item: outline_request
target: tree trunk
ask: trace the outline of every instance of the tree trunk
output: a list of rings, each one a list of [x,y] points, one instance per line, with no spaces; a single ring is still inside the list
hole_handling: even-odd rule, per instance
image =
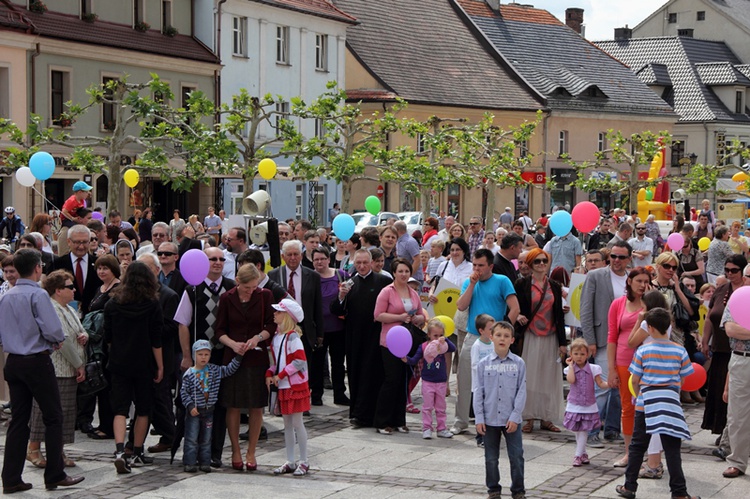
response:
[[[107,169],[108,184],[107,203],[107,212],[114,210],[120,211],[122,209],[119,205],[119,197],[122,179],[122,168],[120,164],[120,154],[110,157]]]
[[[634,161],[630,166],[629,196],[629,209],[627,215],[629,215],[634,211],[638,210],[637,202],[638,204],[637,195],[639,189],[638,180],[638,164]]]
[[[349,177],[343,178],[341,184],[342,192],[341,213],[350,213],[350,208],[352,189],[352,180]]]
[[[497,186],[493,181],[488,180],[486,187],[487,191],[487,210],[485,214],[485,228],[492,229],[494,223],[495,203],[496,192]]]
[[[424,186],[420,188],[421,207],[422,217],[422,224],[430,216],[431,212],[431,205],[430,207],[432,189],[429,187],[424,187]]]

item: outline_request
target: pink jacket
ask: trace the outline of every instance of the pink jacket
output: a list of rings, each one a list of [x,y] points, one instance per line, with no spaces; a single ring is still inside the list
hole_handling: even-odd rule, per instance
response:
[[[384,288],[378,295],[374,312],[375,319],[382,313],[401,314],[417,308],[416,316],[425,316],[425,312],[422,308],[420,298],[416,291],[409,288],[412,304],[412,306],[410,310],[405,310],[403,304],[397,290],[395,288],[393,283]],[[402,325],[401,321],[391,323],[383,323],[380,338],[380,345],[386,348],[386,335],[393,327]]]

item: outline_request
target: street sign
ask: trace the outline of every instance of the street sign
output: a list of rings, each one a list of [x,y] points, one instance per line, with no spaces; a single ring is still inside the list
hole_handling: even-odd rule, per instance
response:
[[[378,185],[376,192],[377,196],[381,199],[384,195],[384,186],[382,185]]]
[[[521,175],[522,179],[533,184],[546,184],[546,172],[522,172]]]

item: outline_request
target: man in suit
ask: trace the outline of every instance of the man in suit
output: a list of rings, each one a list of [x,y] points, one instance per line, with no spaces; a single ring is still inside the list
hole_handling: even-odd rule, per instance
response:
[[[609,266],[593,270],[588,273],[582,289],[581,303],[588,305],[581,307],[581,325],[584,339],[588,342],[589,355],[594,358],[594,363],[602,367],[602,379],[607,380],[609,370],[607,353],[608,315],[611,303],[617,298],[625,294],[627,275],[627,268],[631,260],[632,248],[626,241],[616,241],[611,249]],[[604,439],[612,441],[619,440],[621,406],[619,394],[615,389],[602,389],[595,387],[597,402],[601,420],[604,424]],[[602,447],[597,429],[590,432],[588,446]]]
[[[68,229],[67,240],[71,252],[56,257],[53,262],[53,270],[64,269],[71,273],[74,277],[75,292],[74,299],[79,302],[79,310],[82,316],[88,313],[91,301],[102,283],[97,274],[95,265],[96,257],[89,253],[89,249],[91,234],[90,230],[84,225],[79,224]]]
[[[519,275],[516,267],[511,260],[518,260],[524,246],[523,242],[523,238],[513,231],[502,238],[499,251],[494,257],[492,272],[496,274],[504,275],[510,279],[511,283],[515,283]]]
[[[323,405],[322,398],[324,389],[323,385],[325,356],[322,348],[324,333],[321,285],[319,275],[313,270],[301,266],[302,253],[299,241],[294,240],[283,243],[282,254],[286,265],[269,272],[268,277],[282,286],[292,298],[302,306],[304,313],[304,320],[300,325],[303,333],[302,337],[309,368],[309,383],[311,391],[311,404],[317,406]]]

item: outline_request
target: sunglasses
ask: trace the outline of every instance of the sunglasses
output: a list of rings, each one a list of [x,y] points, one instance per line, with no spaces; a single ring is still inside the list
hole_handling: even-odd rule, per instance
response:
[[[677,265],[663,264],[660,266],[666,270],[671,270],[673,271],[677,269],[678,267]]]
[[[621,255],[611,254],[610,257],[610,259],[621,260],[626,260],[630,258],[630,256],[625,255]]]
[[[726,268],[725,266],[724,271],[724,273],[727,274],[735,274],[740,272],[742,270],[739,268]]]
[[[548,259],[537,259],[533,260],[533,262],[534,265],[542,264],[546,264],[548,263]]]
[[[98,238],[94,237],[93,236],[90,240],[90,242],[98,241]]]
[[[225,262],[226,260],[226,258],[222,257],[213,257],[208,259],[210,260],[209,261],[213,262],[222,261],[220,262]]]
[[[68,285],[64,285],[63,288],[71,290],[75,290],[75,286],[74,284],[70,284]]]
[[[158,251],[157,254],[157,256],[173,256],[177,254],[177,253],[166,251]]]

